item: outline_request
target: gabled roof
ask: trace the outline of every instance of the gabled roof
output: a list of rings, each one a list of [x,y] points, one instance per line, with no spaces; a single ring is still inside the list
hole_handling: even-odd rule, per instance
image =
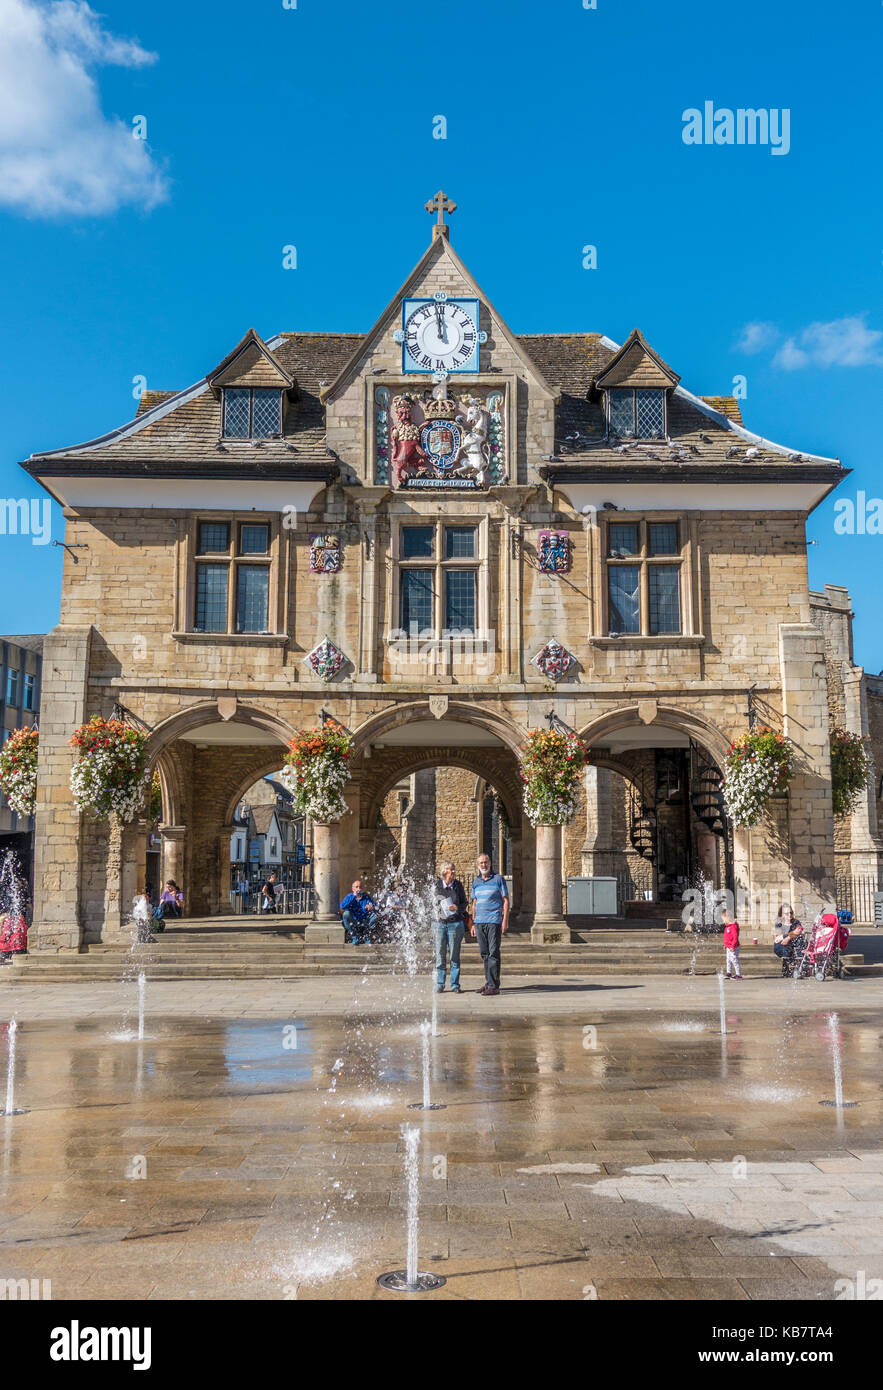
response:
[[[680,378],[658,355],[647,343],[636,327],[596,380],[594,386],[600,390],[620,387],[633,388],[653,388],[672,389],[678,385]]]
[[[542,373],[526,353],[522,342],[508,327],[487,296],[481,289],[451,246],[447,236],[435,237],[412,271],[385,308],[376,322],[350,356],[343,368],[327,389],[322,392],[323,403],[333,399],[338,390],[345,385],[364,356],[368,354],[392,322],[397,324],[401,309],[401,302],[424,277],[429,269],[441,258],[447,258],[475,297],[485,302],[491,310],[501,334],[515,355],[520,357],[535,379],[539,387],[553,397],[557,394],[545,379]]]
[[[241,341],[206,378],[210,386],[214,389],[229,385],[286,389],[294,386],[294,377],[288,373],[254,329],[250,328]]]
[[[267,835],[275,818],[275,804],[267,803],[251,807],[251,814],[255,829],[255,833],[259,835]]]

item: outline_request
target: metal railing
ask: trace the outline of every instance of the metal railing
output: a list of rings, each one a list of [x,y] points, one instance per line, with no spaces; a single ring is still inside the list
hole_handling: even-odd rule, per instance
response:
[[[307,884],[286,885],[277,884],[275,897],[276,915],[310,915],[313,909],[313,895],[311,886]],[[249,886],[248,890],[244,892],[233,889],[230,893],[230,906],[232,915],[261,915],[261,884]]]
[[[838,876],[835,880],[835,891],[836,905],[838,909],[848,909],[852,914],[854,923],[867,925],[875,923],[875,895],[879,894],[881,886],[877,878],[871,874],[863,876]]]

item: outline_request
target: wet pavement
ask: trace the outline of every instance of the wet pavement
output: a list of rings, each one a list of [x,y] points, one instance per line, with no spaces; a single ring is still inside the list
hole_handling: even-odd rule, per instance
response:
[[[880,982],[751,982],[727,987],[727,1037],[720,1036],[716,979],[511,980],[499,998],[440,995],[437,1037],[432,1040],[432,1099],[446,1108],[427,1112],[407,1108],[422,1096],[419,1025],[431,1002],[429,982],[355,977],[280,985],[164,984],[149,988],[144,1041],[137,1041],[135,987],[95,985],[76,994],[52,985],[19,988],[3,1004],[19,1018],[15,1104],[28,1112],[0,1120],[0,1278],[50,1279],[53,1299],[402,1299],[377,1287],[376,1277],[404,1264],[406,1240],[402,1124],[421,1129],[420,1267],[445,1276],[447,1284],[426,1298],[631,1299],[837,1299],[864,1280],[883,1278],[883,1109],[880,1092],[882,1021]],[[835,1095],[828,1013],[837,1010],[847,1110],[822,1106]],[[5,1094],[6,1017],[0,1023],[0,1101]]]

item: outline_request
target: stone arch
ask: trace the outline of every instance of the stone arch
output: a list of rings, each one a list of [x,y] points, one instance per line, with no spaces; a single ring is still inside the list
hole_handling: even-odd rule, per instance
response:
[[[592,721],[580,731],[580,737],[590,746],[597,740],[621,729],[636,725],[652,728],[669,728],[685,734],[703,747],[720,767],[722,766],[732,740],[702,716],[690,711],[668,706],[657,706],[655,717],[645,726],[639,705],[629,705],[609,712]]]
[[[357,753],[393,729],[411,723],[433,721],[435,717],[430,707],[429,698],[405,704],[396,704],[370,717],[354,733],[354,746]],[[516,756],[523,741],[524,734],[505,717],[492,710],[480,708],[475,704],[451,700],[441,717],[445,719],[470,724],[495,736]]]
[[[284,744],[294,737],[295,731],[287,722],[256,707],[236,702],[234,712],[226,718],[220,712],[221,701],[210,701],[191,706],[161,721],[152,731],[148,745],[148,758],[151,765],[163,750],[183,735],[207,724],[226,722],[245,724],[274,735]]]
[[[373,827],[387,795],[397,782],[415,772],[433,767],[456,766],[473,772],[497,791],[501,798],[511,825],[518,826],[521,820],[521,785],[514,768],[507,768],[505,764],[511,760],[507,749],[481,747],[453,749],[446,746],[420,748],[404,747],[384,750],[382,760],[376,756],[363,763],[360,775],[360,829],[366,832]]]
[[[270,774],[279,770],[282,760],[278,754],[275,758],[270,757],[255,765],[253,773],[247,774],[241,779],[234,794],[228,798],[225,809],[225,823],[231,823],[237,806],[251,786]]]

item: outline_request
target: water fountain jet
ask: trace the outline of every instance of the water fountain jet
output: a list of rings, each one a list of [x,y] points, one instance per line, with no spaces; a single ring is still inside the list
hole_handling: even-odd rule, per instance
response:
[[[28,1112],[23,1109],[16,1109],[14,1093],[15,1089],[15,1068],[17,1033],[18,1027],[17,1020],[13,1017],[8,1026],[8,1042],[7,1083],[5,1107],[2,1114],[7,1117]]]
[[[834,1086],[835,1096],[834,1100],[824,1100],[819,1103],[824,1107],[835,1108],[839,1112],[847,1108],[856,1108],[858,1102],[845,1102],[843,1097],[842,1059],[839,1030],[839,1016],[835,1011],[827,1015],[827,1024],[830,1040],[834,1079]]]
[[[441,1287],[446,1281],[443,1276],[418,1271],[418,1264],[420,1131],[417,1127],[403,1126],[405,1144],[405,1169],[408,1186],[407,1241],[406,1269],[391,1272],[380,1276],[377,1281],[380,1286],[391,1291],[411,1293],[425,1292]]]
[[[724,979],[723,970],[718,972],[719,998],[720,1020],[720,1032],[723,1037],[727,1035],[726,1007],[725,1002]]]
[[[421,1024],[422,1047],[423,1101],[411,1103],[407,1108],[423,1110],[437,1110],[446,1108],[444,1104],[431,1102],[431,1052],[430,1047],[431,1023],[427,1021]]]

